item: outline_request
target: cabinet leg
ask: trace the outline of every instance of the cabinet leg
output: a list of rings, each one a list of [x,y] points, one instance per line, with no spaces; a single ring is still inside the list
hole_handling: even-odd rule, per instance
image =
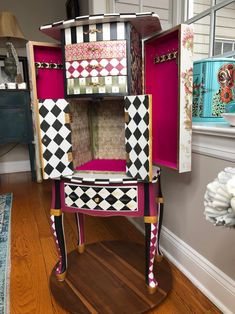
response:
[[[157,221],[157,217],[155,216],[146,216],[144,217],[145,227],[145,237],[146,245],[145,243],[146,257],[146,273],[145,271],[146,277],[146,282],[150,294],[154,293],[156,291],[158,284],[155,278],[154,277],[153,269],[154,265],[154,261],[157,243],[157,225],[158,227]]]
[[[53,183],[52,205],[51,214],[51,227],[53,234],[56,246],[58,252],[59,260],[57,264],[56,271],[57,280],[62,281],[65,279],[67,266],[67,258],[65,242],[64,237],[63,216],[63,214],[60,208],[61,204],[60,199],[60,181],[55,180]]]
[[[78,233],[78,251],[79,253],[83,253],[85,249],[84,236],[84,214],[79,213],[75,213],[77,227]]]
[[[156,251],[157,249],[156,259],[159,263],[162,260],[163,256],[163,254],[160,248],[160,236],[162,227],[163,215],[164,206],[164,202],[162,194],[161,187],[160,179],[159,177],[158,188],[158,196],[156,200],[157,210],[157,244]]]

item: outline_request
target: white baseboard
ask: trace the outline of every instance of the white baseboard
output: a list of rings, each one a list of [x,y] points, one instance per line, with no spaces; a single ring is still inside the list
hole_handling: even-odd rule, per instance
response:
[[[161,234],[161,247],[164,254],[181,272],[185,274],[188,279],[205,295],[225,314],[235,314],[235,281],[228,276],[191,247],[179,238],[168,229],[163,226]],[[132,219],[128,219],[143,233],[145,231]]]
[[[0,174],[9,173],[22,172],[26,171],[30,171],[30,164],[29,160],[22,160],[24,161],[20,161],[2,162],[0,164]]]

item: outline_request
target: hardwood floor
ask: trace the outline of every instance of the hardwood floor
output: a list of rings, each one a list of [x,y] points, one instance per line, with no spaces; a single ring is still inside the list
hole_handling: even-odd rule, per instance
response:
[[[0,193],[13,192],[13,199],[11,237],[11,259],[10,314],[52,314],[56,313],[63,314],[67,313],[54,301],[49,289],[49,278],[51,271],[57,260],[57,255],[50,229],[49,222],[49,214],[51,194],[51,189],[50,182],[44,182],[41,184],[31,182],[30,173],[19,173],[15,174],[0,175]],[[177,268],[171,265],[173,276],[173,288],[167,299],[155,310],[149,313],[172,314],[197,313],[221,313]],[[136,230],[125,218],[121,217],[102,218],[86,216],[85,229],[86,244],[102,240],[129,240],[141,243],[144,241],[143,235]],[[70,214],[65,214],[65,229],[67,248],[68,252],[72,250],[76,247],[76,241],[77,237],[74,216]]]

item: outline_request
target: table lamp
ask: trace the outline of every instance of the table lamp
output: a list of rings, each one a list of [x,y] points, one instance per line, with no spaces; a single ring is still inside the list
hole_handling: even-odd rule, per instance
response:
[[[0,13],[0,47],[6,46],[7,51],[7,55],[4,61],[4,71],[8,76],[11,82],[15,82],[19,83],[23,81],[20,72],[20,68],[17,53],[15,48],[24,47],[27,40],[25,38],[23,34],[16,18],[11,12],[5,11]]]

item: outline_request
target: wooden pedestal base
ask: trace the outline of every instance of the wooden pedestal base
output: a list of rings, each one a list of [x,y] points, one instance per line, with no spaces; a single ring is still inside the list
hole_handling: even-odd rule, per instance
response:
[[[53,269],[50,279],[50,285],[52,293],[56,301],[64,308],[71,313],[87,314],[90,313],[100,313],[104,314],[109,313],[143,313],[155,307],[165,299],[172,286],[172,278],[170,269],[168,264],[164,259],[159,263],[155,262],[155,272],[156,278],[159,284],[157,291],[153,294],[149,294],[148,289],[145,283],[145,249],[143,245],[130,242],[112,241],[107,242],[101,242],[87,245],[83,254],[79,254],[77,250],[72,251],[68,256],[68,268],[65,280],[62,282],[57,280],[55,273],[55,269]]]

